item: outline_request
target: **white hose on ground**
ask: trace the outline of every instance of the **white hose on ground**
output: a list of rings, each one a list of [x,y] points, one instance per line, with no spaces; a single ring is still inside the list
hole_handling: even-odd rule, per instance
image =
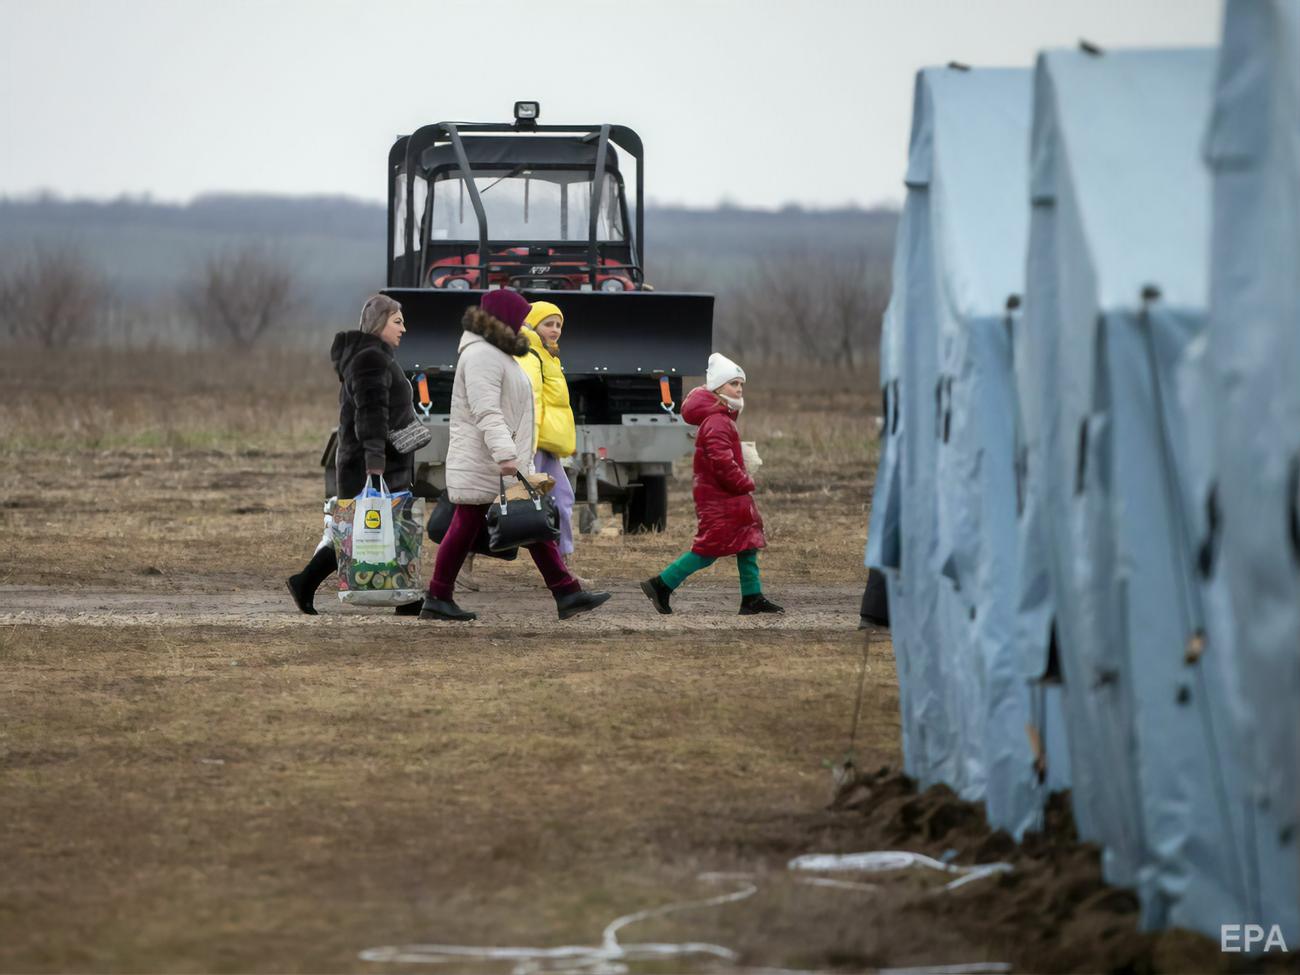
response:
[[[898,968],[878,969],[874,975],[980,975],[980,973],[1002,973],[1011,971],[1012,967],[1008,962],[976,962],[960,964]]]
[[[946,863],[923,854],[904,851],[874,851],[854,854],[806,854],[790,860],[787,866],[790,870],[813,872],[858,872],[867,873],[895,871],[919,866],[961,876],[945,885],[945,889],[952,890],[979,879],[997,874],[1009,872],[1013,869],[1009,863],[999,862],[968,866]]]
[[[705,882],[733,882],[741,885],[737,890],[702,900],[673,903],[617,917],[604,928],[600,946],[571,945],[549,948],[416,944],[375,947],[358,953],[363,962],[429,965],[475,962],[515,962],[511,975],[562,975],[628,975],[630,963],[696,956],[705,956],[733,963],[740,959],[736,952],[723,946],[703,942],[621,944],[617,936],[623,928],[640,921],[679,912],[715,907],[748,899],[759,891],[750,874],[744,873],[703,873],[696,878]],[[843,855],[813,854],[797,857],[787,864],[790,870],[834,872],[839,871],[878,872],[921,866],[962,876],[946,885],[946,890],[985,876],[1011,870],[1005,862],[960,867],[919,854],[893,851]],[[973,963],[878,970],[877,975],[977,975],[1010,971],[1010,964],[998,962]],[[877,890],[877,885],[825,878],[801,878],[800,883],[860,891]],[[785,969],[744,969],[754,975],[796,975]]]
[[[745,884],[740,890],[700,901],[675,903],[626,915],[611,922],[605,929],[603,935],[603,948],[608,951],[621,951],[616,932],[629,924],[650,918],[683,911],[719,906],[746,899],[757,893],[758,887],[746,878],[725,874],[701,874],[699,879],[707,881],[734,880]],[[656,947],[673,948],[690,948],[686,951],[669,952],[675,954],[709,953],[734,960],[737,956],[729,949],[711,945],[666,945]]]
[[[709,956],[731,962],[738,960],[738,955],[726,947],[705,943],[651,943],[619,944],[618,931],[635,922],[676,912],[720,906],[749,898],[759,890],[745,875],[725,874],[702,874],[699,879],[707,881],[731,880],[744,884],[738,890],[704,900],[674,903],[621,916],[604,927],[601,946],[501,947],[419,944],[370,948],[359,954],[362,961],[385,963],[430,964],[502,961],[515,961],[514,975],[532,975],[543,972],[568,972],[577,975],[627,975],[629,963],[695,955]]]

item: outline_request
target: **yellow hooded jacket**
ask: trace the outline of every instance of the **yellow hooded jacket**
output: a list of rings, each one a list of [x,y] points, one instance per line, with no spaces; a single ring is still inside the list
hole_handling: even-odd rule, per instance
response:
[[[548,350],[537,333],[527,323],[519,332],[528,339],[530,350],[517,358],[532,383],[533,388],[536,448],[561,458],[573,455],[576,450],[576,426],[570,403],[569,391],[559,358]],[[536,323],[551,314],[558,314],[559,310],[551,304],[542,315],[537,306],[550,303],[538,302],[529,318]]]

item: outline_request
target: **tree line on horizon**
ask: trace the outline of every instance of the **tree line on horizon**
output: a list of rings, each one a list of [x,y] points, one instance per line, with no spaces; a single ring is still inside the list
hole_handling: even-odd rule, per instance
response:
[[[200,197],[187,204],[167,204],[136,198],[101,201],[65,200],[50,196],[0,200],[0,338],[48,345],[165,343],[247,348],[263,343],[308,344],[325,328],[346,327],[364,295],[383,284],[386,220],[382,205],[338,197],[283,197],[220,194]],[[647,276],[661,290],[699,290],[717,294],[715,329],[720,344],[744,349],[754,362],[840,363],[858,368],[874,362],[888,290],[896,211],[881,209],[755,211],[729,206],[708,211],[647,206]]]

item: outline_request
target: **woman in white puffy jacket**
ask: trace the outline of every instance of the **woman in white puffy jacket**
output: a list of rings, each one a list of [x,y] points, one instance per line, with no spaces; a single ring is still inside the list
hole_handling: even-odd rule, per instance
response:
[[[485,293],[478,307],[467,309],[452,393],[449,446],[446,463],[447,494],[455,508],[451,523],[438,549],[433,575],[420,615],[421,619],[460,621],[475,620],[477,614],[461,609],[453,600],[454,582],[465,560],[486,528],[488,506],[499,496],[501,478],[531,472],[535,445],[532,384],[514,357],[528,351],[528,340],[518,333],[531,306],[517,291],[501,289]],[[554,541],[527,547],[556,601],[559,618],[564,619],[592,610],[609,599],[610,593],[584,591],[569,572]]]

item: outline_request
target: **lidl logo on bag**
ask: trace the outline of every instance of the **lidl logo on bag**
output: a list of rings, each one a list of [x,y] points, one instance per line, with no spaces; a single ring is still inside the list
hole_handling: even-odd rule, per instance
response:
[[[380,529],[382,522],[380,510],[373,509],[365,511],[364,518],[364,526],[368,529]]]

